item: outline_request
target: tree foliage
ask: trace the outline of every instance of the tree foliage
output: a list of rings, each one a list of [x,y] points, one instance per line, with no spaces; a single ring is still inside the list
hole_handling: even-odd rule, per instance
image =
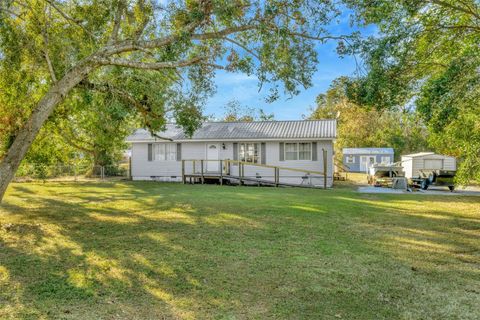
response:
[[[222,121],[232,122],[237,121],[243,121],[247,122],[258,121],[272,121],[275,117],[273,113],[267,113],[262,109],[257,109],[250,107],[246,106],[242,106],[238,100],[232,100],[227,103],[224,108],[225,109],[225,113],[222,119]]]
[[[347,89],[350,78],[342,77],[335,80],[325,94],[318,95],[316,101],[317,105],[309,117],[311,119],[337,119],[337,140],[335,144],[336,154],[340,156],[343,148],[352,147],[394,147],[396,158],[398,161],[401,154],[422,150],[426,145],[426,137],[427,131],[422,122],[414,113],[400,110],[379,110],[356,104],[347,97]]]
[[[7,124],[1,131],[0,198],[4,193],[7,185],[43,125],[60,104],[70,111],[68,104],[82,84],[88,89],[105,88],[112,92],[110,84],[121,86],[109,75],[119,71],[131,97],[139,101],[131,104],[141,116],[144,126],[155,132],[162,130],[167,118],[172,118],[190,134],[201,122],[203,101],[215,90],[212,81],[215,71],[220,68],[232,72],[243,72],[257,76],[260,86],[269,82],[271,89],[267,100],[277,99],[281,91],[287,94],[297,94],[301,88],[311,86],[311,79],[317,64],[315,42],[339,38],[329,34],[326,25],[338,15],[335,4],[328,0],[313,1],[307,0],[294,1],[280,0],[255,1],[239,0],[191,0],[170,2],[138,0],[95,0],[73,1],[43,0],[7,0],[0,3],[0,55],[2,120]],[[142,88],[143,76],[153,77],[153,72],[166,81],[157,87]],[[146,98],[140,94],[146,91]]]
[[[415,108],[424,121],[430,132],[430,143],[437,151],[456,156],[460,162],[458,178],[462,183],[480,177],[480,167],[477,162],[480,156],[479,104],[479,74],[480,60],[478,56],[480,41],[480,3],[475,0],[412,0],[390,1],[385,0],[373,1],[346,1],[355,11],[358,19],[361,23],[368,24],[372,23],[378,26],[378,34],[364,41],[356,47],[363,54],[367,72],[362,78],[350,81],[348,92],[349,97],[361,104],[380,109]]]

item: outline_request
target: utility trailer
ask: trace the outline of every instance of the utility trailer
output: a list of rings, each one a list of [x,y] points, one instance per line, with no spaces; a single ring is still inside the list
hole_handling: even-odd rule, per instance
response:
[[[368,173],[367,180],[370,185],[388,187],[392,187],[394,178],[404,177],[405,175],[403,168],[400,164],[394,163],[396,164],[387,165],[379,164],[375,164],[369,167]]]
[[[421,188],[423,190],[427,190],[429,186],[446,186],[450,191],[454,191],[455,186],[454,185],[454,179],[456,172],[455,170],[426,169],[421,169],[419,177],[411,178],[411,182],[412,186]]]

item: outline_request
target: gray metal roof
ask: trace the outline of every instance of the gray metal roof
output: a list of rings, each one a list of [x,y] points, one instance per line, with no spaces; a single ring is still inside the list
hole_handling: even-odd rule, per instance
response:
[[[191,138],[185,135],[182,129],[173,124],[167,124],[165,131],[156,133],[158,136],[176,141],[189,140],[249,140],[302,139],[336,139],[336,120],[299,120],[297,121],[269,121],[247,122],[206,122],[196,131]],[[146,129],[138,129],[125,140],[128,142],[156,141]]]
[[[394,149],[392,148],[343,148],[342,153],[345,155],[357,155],[382,154],[394,154]]]
[[[419,152],[417,153],[410,154],[404,155],[401,156],[404,157],[409,157],[413,158],[416,157],[420,157],[428,155],[434,155],[434,153],[432,152]]]

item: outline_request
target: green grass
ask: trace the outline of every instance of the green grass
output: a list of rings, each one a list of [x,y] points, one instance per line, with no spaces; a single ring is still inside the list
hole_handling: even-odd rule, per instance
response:
[[[349,186],[326,190],[188,185],[139,182],[111,183],[22,183],[12,184],[0,209],[0,318],[53,319],[318,319],[480,319],[480,198],[453,196],[368,195],[355,193]]]

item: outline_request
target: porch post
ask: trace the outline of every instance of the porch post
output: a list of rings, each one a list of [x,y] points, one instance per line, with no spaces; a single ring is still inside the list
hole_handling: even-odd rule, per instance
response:
[[[182,160],[182,183],[184,184],[186,183],[185,170],[185,160]]]
[[[328,188],[327,187],[327,150],[323,149],[322,148],[323,154],[323,161],[324,179],[324,189]]]

